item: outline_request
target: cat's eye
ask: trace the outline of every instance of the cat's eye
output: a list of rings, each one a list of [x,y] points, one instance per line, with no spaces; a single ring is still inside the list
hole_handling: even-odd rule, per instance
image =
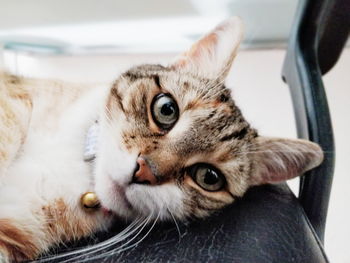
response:
[[[176,101],[172,98],[170,94],[165,94],[164,93],[157,95],[153,100],[151,105],[151,109],[152,117],[155,122],[160,128],[165,129],[169,129],[175,124],[178,119],[179,115],[179,110]]]
[[[221,190],[224,186],[226,182],[224,177],[218,170],[211,166],[207,164],[198,164],[192,167],[191,166],[190,172],[191,176],[193,179],[199,186],[208,191],[217,191]]]

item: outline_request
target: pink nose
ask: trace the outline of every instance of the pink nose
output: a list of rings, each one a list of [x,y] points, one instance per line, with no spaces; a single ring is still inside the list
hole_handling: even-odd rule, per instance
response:
[[[133,180],[132,181],[133,183],[144,184],[148,184],[153,185],[157,184],[157,180],[155,176],[153,174],[151,169],[145,159],[141,157],[138,157],[136,161],[138,165],[138,166],[133,176]]]

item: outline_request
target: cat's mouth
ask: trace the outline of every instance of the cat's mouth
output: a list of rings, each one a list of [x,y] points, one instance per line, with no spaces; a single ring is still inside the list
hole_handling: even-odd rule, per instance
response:
[[[117,180],[113,179],[112,175],[107,173],[102,185],[102,179],[96,185],[96,192],[99,197],[101,206],[101,211],[105,214],[112,214],[115,216],[123,218],[127,218],[134,215],[137,210],[133,203],[127,198],[128,184],[126,183],[122,183],[121,180]]]
[[[114,191],[118,197],[119,200],[118,201],[122,202],[128,209],[133,210],[133,207],[129,201],[126,196],[124,187],[121,186],[114,182]]]

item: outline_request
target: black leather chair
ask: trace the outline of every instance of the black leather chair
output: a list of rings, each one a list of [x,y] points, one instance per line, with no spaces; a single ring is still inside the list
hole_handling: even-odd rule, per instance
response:
[[[295,197],[286,184],[261,186],[250,189],[242,199],[208,219],[179,224],[178,229],[173,222],[156,225],[146,238],[135,247],[109,257],[102,256],[98,259],[86,257],[84,262],[242,262],[254,263],[273,262],[281,263],[292,262],[328,262],[323,246],[325,223],[334,167],[334,146],[332,128],[326,97],[321,77],[332,68],[338,59],[348,37],[350,28],[350,1],[345,0],[300,1],[291,34],[283,71],[283,78],[290,88],[295,112],[297,128],[299,137],[308,139],[319,143],[325,151],[325,159],[322,165],[301,178],[299,198]],[[107,238],[101,235],[95,241]],[[137,238],[133,243],[141,239]]]

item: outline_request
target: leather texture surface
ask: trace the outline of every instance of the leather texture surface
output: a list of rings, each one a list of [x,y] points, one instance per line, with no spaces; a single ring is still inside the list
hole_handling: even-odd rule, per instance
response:
[[[280,185],[269,185],[257,187],[250,189],[243,198],[229,207],[205,220],[197,220],[186,223],[179,223],[180,234],[173,222],[157,224],[147,237],[135,247],[118,254],[105,258],[85,258],[89,262],[202,262],[230,262],[259,263],[272,262],[281,263],[294,262],[317,263],[328,262],[323,249],[296,198],[285,184]],[[133,244],[142,238],[148,229],[145,229],[143,233],[127,245]]]

